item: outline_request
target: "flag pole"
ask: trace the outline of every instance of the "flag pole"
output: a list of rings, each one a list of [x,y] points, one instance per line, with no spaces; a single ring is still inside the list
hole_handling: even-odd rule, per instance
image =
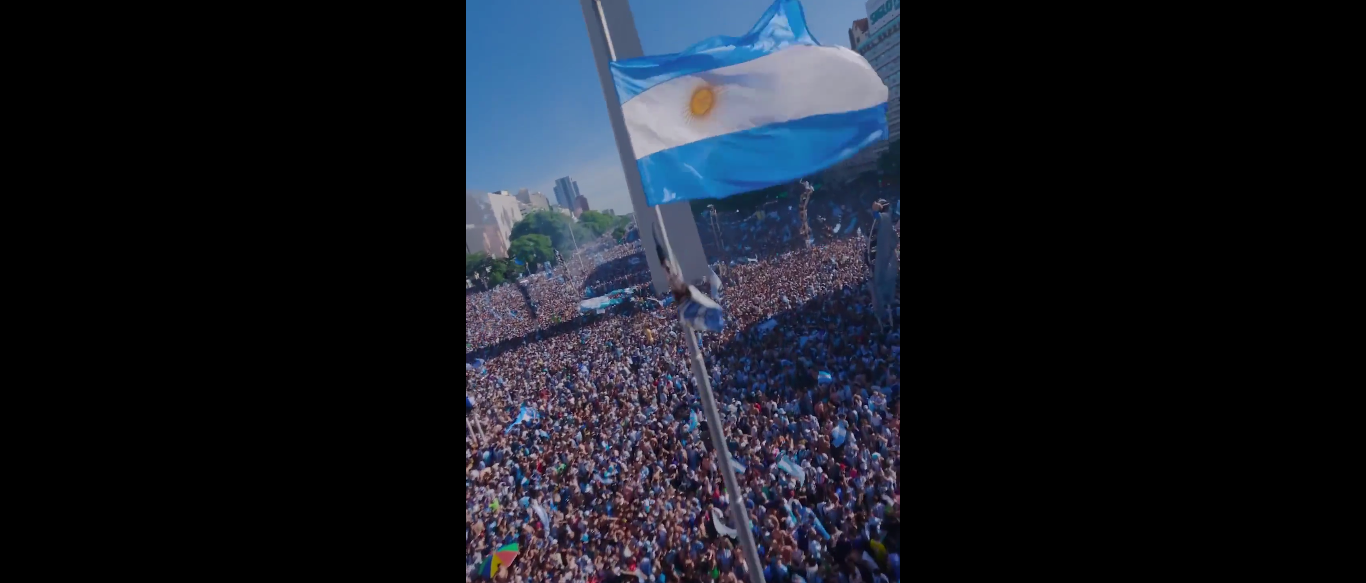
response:
[[[730,510],[747,564],[746,569],[751,583],[765,583],[762,572],[763,565],[759,558],[746,507],[740,492],[738,480],[731,462],[729,448],[723,432],[723,427],[710,383],[705,363],[693,329],[682,316],[680,304],[679,322],[685,334],[690,352],[693,371],[696,378],[705,416],[708,422],[708,432],[711,438],[728,496]],[[654,209],[660,234],[670,262],[680,279],[683,273],[669,242],[660,206],[655,205]],[[600,0],[593,0],[608,52],[609,61],[617,60]],[[618,140],[618,145],[632,150],[626,158],[636,159],[629,139],[624,141]],[[609,100],[608,107],[615,107]]]

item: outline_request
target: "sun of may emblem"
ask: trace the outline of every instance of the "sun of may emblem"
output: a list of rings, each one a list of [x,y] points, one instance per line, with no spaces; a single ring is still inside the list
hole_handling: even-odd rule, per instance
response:
[[[693,118],[701,118],[705,117],[713,110],[716,99],[716,93],[710,85],[703,85],[694,90],[689,103],[689,112]]]

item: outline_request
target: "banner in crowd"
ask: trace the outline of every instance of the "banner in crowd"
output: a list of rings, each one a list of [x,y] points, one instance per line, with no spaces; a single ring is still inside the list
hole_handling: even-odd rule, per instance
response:
[[[580,311],[584,313],[600,310],[622,303],[635,293],[633,289],[620,289],[609,292],[602,296],[589,298],[580,302]]]

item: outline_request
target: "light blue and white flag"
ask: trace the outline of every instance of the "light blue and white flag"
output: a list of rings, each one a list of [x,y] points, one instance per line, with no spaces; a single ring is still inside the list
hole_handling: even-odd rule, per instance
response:
[[[777,462],[777,468],[796,478],[800,484],[804,483],[804,470],[798,465],[785,456]]]
[[[688,427],[688,431],[691,432],[696,431],[698,423],[697,417],[695,411],[690,411],[690,414]]]
[[[841,447],[849,436],[848,432],[844,427],[846,421],[840,421],[838,426],[833,429],[831,433],[832,438],[831,443],[833,447]]]
[[[824,371],[818,371],[818,380],[819,384],[827,384],[833,382],[833,378],[830,372]]]
[[[547,513],[540,504],[538,500],[537,502],[533,503],[532,507],[547,531],[549,531],[551,524],[551,520]]]
[[[743,473],[747,470],[747,466],[732,456],[730,460],[731,465],[734,470],[738,473]]]
[[[724,328],[724,311],[719,305],[692,286],[688,286],[689,296],[684,302],[680,309],[680,318],[695,330],[710,332],[721,332]]]
[[[523,406],[515,420],[505,429],[505,433],[509,432],[514,427],[526,421],[534,420],[538,419],[538,415],[533,409]]]
[[[726,520],[721,510],[715,507],[711,508],[714,527],[718,533],[736,539],[738,536],[738,531],[734,528],[729,527],[726,523]]]
[[[677,53],[611,62],[611,71],[649,206],[686,199],[719,198],[798,180],[849,158],[876,141],[886,139],[888,88],[865,58],[848,48],[821,45],[809,32],[798,0],[776,0],[748,33],[738,37],[715,36]]]

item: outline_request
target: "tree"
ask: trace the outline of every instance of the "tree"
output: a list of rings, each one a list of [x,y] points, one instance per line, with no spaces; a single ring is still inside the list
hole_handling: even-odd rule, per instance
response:
[[[546,236],[550,241],[553,248],[558,249],[565,253],[572,252],[574,248],[574,240],[571,236],[570,231],[572,223],[569,218],[557,212],[551,211],[539,211],[526,214],[523,219],[514,225],[511,234],[511,239],[517,239],[525,235],[536,234]],[[580,231],[575,231],[576,237]]]
[[[618,226],[613,229],[612,235],[613,240],[620,240],[625,237],[626,233],[626,229],[622,226]]]
[[[466,275],[469,276],[473,274],[478,267],[485,265],[489,257],[486,253],[478,252],[473,254],[467,253],[465,266],[466,268]]]
[[[598,237],[612,229],[613,223],[613,217],[604,213],[590,210],[591,211],[584,211],[579,217],[578,224],[583,226],[586,230],[592,233],[592,238]]]
[[[554,253],[550,238],[539,234],[527,234],[513,240],[509,248],[509,255],[521,260],[529,265],[539,265],[547,261],[553,261]]]

